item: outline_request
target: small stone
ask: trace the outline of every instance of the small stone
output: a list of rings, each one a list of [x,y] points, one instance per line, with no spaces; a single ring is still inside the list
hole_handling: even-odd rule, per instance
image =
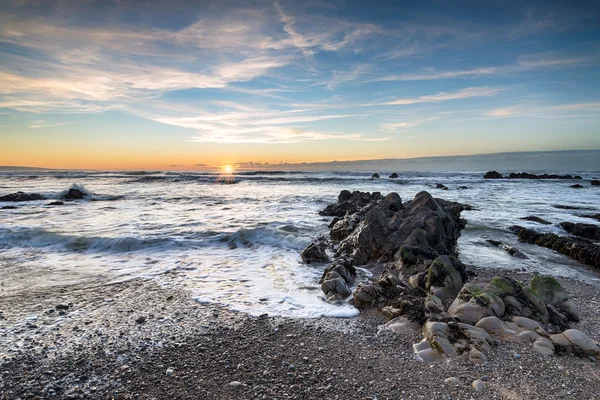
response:
[[[67,310],[69,309],[69,305],[63,304],[57,304],[56,306],[55,304],[55,309],[58,310]]]
[[[485,384],[483,381],[479,380],[474,380],[471,385],[474,390],[478,392],[483,391],[485,388]]]
[[[514,356],[516,359],[520,359],[521,357],[522,356],[518,353],[515,353]]]
[[[135,321],[136,323],[141,324],[145,322],[146,321],[146,317],[144,316],[139,316]]]
[[[174,368],[170,367],[166,370],[166,376],[168,377],[172,377],[174,374]]]
[[[444,380],[444,383],[448,385],[454,385],[458,386],[460,385],[460,381],[458,378],[454,377],[449,377]]]
[[[596,362],[597,360],[594,356],[590,356],[588,357],[591,362]]]
[[[238,387],[242,386],[242,383],[238,381],[233,381],[229,383],[228,386],[233,387]]]

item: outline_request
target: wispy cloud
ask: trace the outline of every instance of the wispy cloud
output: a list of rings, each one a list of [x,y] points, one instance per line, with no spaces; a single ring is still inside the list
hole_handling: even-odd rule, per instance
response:
[[[419,74],[406,74],[385,76],[380,78],[374,79],[371,81],[410,81],[433,80],[449,79],[463,77],[476,77],[480,76],[491,75],[497,72],[500,69],[496,67],[489,67],[487,68],[481,68],[465,70],[447,71],[441,71]]]
[[[487,97],[494,96],[506,89],[498,87],[490,87],[484,86],[482,87],[471,87],[452,92],[442,92],[435,94],[416,97],[393,100],[393,101],[365,104],[362,106],[401,105],[407,105],[423,103],[433,103],[477,97]]]
[[[588,103],[579,103],[552,105],[542,105],[526,103],[514,105],[509,107],[488,110],[482,113],[487,117],[494,118],[524,117],[535,118],[577,118],[600,117],[600,102],[592,102]]]
[[[52,123],[50,123],[44,121],[33,121],[35,122],[28,126],[33,129],[41,128],[56,127],[60,126],[71,125],[75,123],[75,122]]]
[[[411,128],[421,124],[433,121],[439,119],[438,115],[433,117],[418,119],[409,119],[401,121],[396,122],[384,123],[381,124],[382,130],[387,131],[396,131],[400,129]]]

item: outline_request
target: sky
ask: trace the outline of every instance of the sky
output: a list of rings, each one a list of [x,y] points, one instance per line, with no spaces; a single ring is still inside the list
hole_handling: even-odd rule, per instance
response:
[[[23,165],[54,168],[143,169],[183,169],[230,164],[248,165],[479,154],[503,152],[600,149],[600,6],[598,2],[572,2],[326,1],[87,1],[14,0],[0,3],[0,165]]]

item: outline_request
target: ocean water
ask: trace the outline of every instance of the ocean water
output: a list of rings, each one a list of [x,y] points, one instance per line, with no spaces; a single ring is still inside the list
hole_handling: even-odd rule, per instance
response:
[[[580,215],[600,212],[600,188],[587,186],[583,189],[568,188],[574,181],[540,180],[483,180],[483,172],[445,173],[400,173],[400,179],[388,179],[389,172],[380,172],[382,179],[370,180],[371,172],[249,172],[228,176],[198,172],[140,172],[28,171],[0,173],[0,196],[17,191],[42,193],[49,198],[59,198],[73,185],[93,194],[85,200],[65,201],[65,206],[47,206],[50,200],[0,204],[17,206],[16,210],[0,210],[0,275],[5,295],[24,289],[70,284],[99,284],[141,277],[185,285],[198,301],[224,304],[230,308],[257,315],[265,313],[303,318],[325,316],[351,317],[359,312],[348,304],[332,304],[325,301],[318,284],[324,265],[303,265],[298,253],[317,236],[328,232],[330,218],[319,216],[318,211],[335,201],[340,190],[397,192],[405,202],[423,189],[435,196],[472,205],[475,209],[461,214],[469,222],[458,243],[460,258],[466,263],[500,270],[517,268],[600,283],[600,276],[589,268],[550,250],[520,243],[506,228],[516,223],[543,231],[567,234],[556,224],[563,221],[599,223]],[[496,239],[520,249],[528,259],[515,258],[486,243],[486,239]],[[535,215],[554,223],[547,226],[519,219],[528,215]],[[591,178],[600,174],[559,171]],[[554,205],[568,205],[582,208],[577,210],[558,209]],[[451,190],[434,189],[437,182],[447,186]]]

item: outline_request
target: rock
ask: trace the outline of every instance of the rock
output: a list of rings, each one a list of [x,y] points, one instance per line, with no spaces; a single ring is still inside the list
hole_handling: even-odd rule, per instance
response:
[[[143,324],[146,320],[146,317],[144,316],[140,316],[134,321],[139,324]]]
[[[453,298],[457,296],[467,279],[467,274],[463,265],[456,259],[450,258],[446,254],[435,259],[431,265],[428,273],[425,288],[430,291],[442,301],[448,298]]]
[[[592,186],[600,186],[600,180],[591,179],[593,180],[590,181],[591,185]]]
[[[65,194],[64,198],[70,200],[82,199],[87,196],[87,194],[80,190],[76,188],[70,188],[66,194]]]
[[[487,361],[488,360],[487,356],[476,348],[474,347],[473,346],[469,352],[469,360],[474,364],[481,364]]]
[[[451,329],[454,335],[453,339],[457,340],[466,339],[470,346],[478,350],[483,353],[489,352],[493,341],[489,334],[484,329],[470,325],[462,323],[448,322],[448,325]]]
[[[228,386],[232,387],[236,388],[234,387],[239,387],[243,385],[241,382],[237,381],[233,381],[229,383]]]
[[[170,367],[166,370],[166,373],[165,373],[167,377],[173,377],[174,373],[174,368]]]
[[[485,383],[481,380],[474,380],[471,385],[472,387],[475,391],[480,392],[484,390],[485,388]]]
[[[492,339],[503,341],[513,337],[517,335],[516,331],[510,329],[505,322],[494,316],[483,318],[476,323],[475,326],[484,330],[489,334]]]
[[[505,310],[505,305],[501,298],[493,293],[484,291],[482,288],[472,283],[466,283],[448,309],[448,313],[451,317],[455,318],[464,323],[473,325],[483,318],[492,316],[503,317]]]
[[[470,188],[466,186],[465,186],[458,186],[457,189],[460,190],[466,190]]]
[[[564,352],[573,352],[578,355],[596,356],[600,355],[600,346],[581,331],[574,329],[569,329],[562,333],[550,336],[550,340],[554,344],[555,348],[559,349]]]
[[[502,179],[504,178],[501,174],[496,171],[489,171],[484,175],[484,179]]]
[[[583,178],[580,176],[563,175],[551,174],[545,174],[537,175],[525,172],[520,173],[510,173],[508,178],[513,179],[556,179],[571,180],[575,179],[578,180]]]
[[[531,287],[535,294],[547,305],[551,305],[557,308],[561,312],[565,314],[569,320],[577,322],[579,321],[579,316],[577,308],[574,302],[569,297],[558,281],[552,277],[548,276],[540,276],[538,275],[533,278],[531,282]]]
[[[435,313],[440,313],[444,311],[444,307],[441,299],[438,297],[430,293],[427,297],[425,301],[425,308],[429,311]]]
[[[561,222],[559,225],[566,231],[574,235],[595,241],[600,241],[600,226],[592,224],[579,223],[567,222]]]
[[[525,220],[535,222],[546,225],[551,225],[552,223],[541,218],[536,216],[525,216],[527,217],[523,217],[520,219]]]
[[[551,340],[544,338],[540,337],[535,340],[533,344],[533,349],[539,353],[546,356],[550,356],[554,354],[554,345]]]
[[[528,331],[532,331],[540,335],[548,335],[540,323],[534,320],[528,318],[517,316],[512,317],[512,322],[516,324],[519,328],[524,329]]]
[[[585,187],[579,184],[573,184],[575,185],[570,185],[570,188],[574,188],[578,189],[583,188]]]
[[[353,285],[356,277],[356,269],[346,260],[340,258],[326,268],[321,278],[321,288],[329,300],[343,300],[352,294],[349,286]]]
[[[397,193],[393,192],[385,196],[381,201],[379,205],[382,209],[388,210],[395,213],[396,212],[405,209],[400,196]]]
[[[371,193],[356,191],[352,193],[344,189],[339,195],[336,203],[329,205],[323,210],[319,212],[320,215],[327,216],[331,216],[344,217],[347,213],[352,214],[359,212],[365,207],[369,205],[373,206],[378,201],[384,197],[378,192]]]
[[[389,177],[389,178],[394,179],[400,178],[398,177],[400,176],[396,173],[392,173]]]
[[[385,332],[390,332],[396,334],[402,334],[418,332],[420,330],[420,326],[417,322],[409,320],[409,319],[403,316],[399,316],[389,321],[385,324],[378,327],[378,333]]]
[[[319,240],[316,242],[314,242],[307,246],[300,254],[303,261],[307,264],[316,263],[322,263],[329,262],[329,258],[326,252],[327,244],[324,240]]]
[[[55,309],[58,310],[67,310],[71,307],[67,304],[61,304],[63,303],[55,305]]]
[[[540,233],[533,230],[517,226],[512,226],[509,229],[517,234],[519,240],[527,243],[531,243],[557,251],[574,259],[584,264],[600,268],[600,246],[585,240],[571,237],[560,236],[550,233]]]
[[[49,206],[57,206],[64,205],[64,202],[60,201],[55,201],[50,203],[46,204]]]
[[[448,187],[445,186],[445,185],[438,183],[436,185],[436,189],[449,190]]]
[[[374,173],[371,177],[371,179],[379,179],[380,177],[381,176],[377,173]]]
[[[14,193],[3,196],[0,196],[0,201],[7,202],[19,202],[26,201],[45,200],[45,197],[39,194],[35,193],[28,194],[20,191],[15,193]]]
[[[433,349],[438,352],[444,357],[454,357],[458,354],[450,342],[449,338],[450,330],[447,324],[440,322],[427,321],[423,328],[423,335]]]
[[[0,207],[0,209],[8,210],[11,209],[17,209],[17,207],[15,206],[4,206]]]
[[[459,386],[461,385],[461,383],[459,379],[455,377],[449,377],[444,380],[444,383],[448,385]]]
[[[499,241],[491,239],[488,239],[487,242],[494,246],[499,248],[501,249],[510,255],[514,257],[525,259],[529,258],[528,257],[520,251],[511,246],[505,244]]]
[[[598,214],[591,214],[581,215],[581,217],[587,218],[594,219],[598,221],[600,221],[600,213]]]

